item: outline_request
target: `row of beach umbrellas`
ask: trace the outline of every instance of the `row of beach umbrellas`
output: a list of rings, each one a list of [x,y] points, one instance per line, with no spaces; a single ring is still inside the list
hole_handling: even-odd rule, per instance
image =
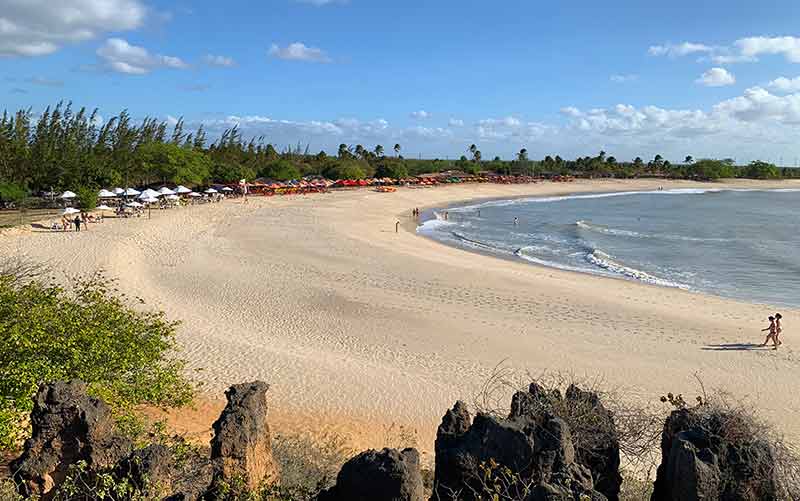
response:
[[[142,192],[132,188],[122,189],[124,188],[116,188],[112,191],[104,189],[99,191],[98,197],[102,199],[108,199],[120,197],[137,197],[141,200],[155,199],[162,196],[171,197],[168,199],[175,200],[180,195],[185,195],[194,197],[201,195],[179,184],[174,190],[167,187],[163,187],[158,190],[147,189]],[[77,198],[77,194],[71,191],[66,191],[58,197],[65,200]],[[209,188],[203,192],[206,194],[216,194],[221,192],[213,188]],[[220,190],[226,193],[234,191],[231,187],[224,187]]]

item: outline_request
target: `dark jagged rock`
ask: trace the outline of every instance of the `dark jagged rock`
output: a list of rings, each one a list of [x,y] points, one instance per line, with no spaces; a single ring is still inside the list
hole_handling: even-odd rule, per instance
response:
[[[740,501],[779,500],[779,492],[774,470],[774,454],[770,445],[763,441],[726,440],[721,430],[722,424],[727,418],[723,415],[711,415],[703,408],[674,410],[665,422],[661,444],[662,462],[658,469],[651,501],[689,501],[712,500]]]
[[[213,469],[211,460],[191,450],[178,458],[173,450],[161,444],[153,444],[143,449],[136,451],[119,463],[115,470],[116,477],[130,482],[145,499],[154,499],[195,501],[203,498],[210,486],[213,478]]]
[[[86,384],[80,381],[48,383],[40,387],[34,401],[34,408],[31,414],[32,436],[25,443],[22,455],[12,464],[11,468],[23,494],[48,497],[63,482],[70,466],[84,460],[90,470],[98,470],[110,467],[130,452],[131,442],[115,433],[113,416],[108,406],[98,399],[88,396]]]
[[[278,468],[272,454],[270,431],[267,421],[267,408],[266,393],[269,387],[266,383],[258,381],[249,383],[231,386],[226,392],[228,403],[217,421],[213,424],[214,436],[211,443],[211,457],[215,464],[215,480],[224,482],[243,481],[248,488],[254,489],[263,483],[275,483],[278,478]]]
[[[482,499],[486,495],[484,469],[493,464],[510,469],[518,478],[520,482],[538,485],[529,499],[553,500],[562,499],[561,495],[568,495],[570,500],[582,496],[595,500],[605,500],[605,496],[594,490],[592,475],[588,469],[575,461],[575,453],[569,428],[564,421],[546,412],[521,412],[506,419],[499,419],[480,412],[470,425],[470,417],[463,403],[459,402],[445,415],[437,433],[435,449],[436,457],[435,485],[432,500],[458,499],[468,501]]]
[[[384,449],[380,451],[370,450],[362,453],[348,461],[339,472],[335,486],[320,494],[317,501],[422,501],[424,497],[423,481],[420,469],[418,452],[414,449],[399,451],[395,449]]]
[[[570,431],[581,438],[575,441],[575,461],[591,471],[595,490],[601,493],[611,501],[618,501],[623,477],[619,474],[620,458],[619,441],[612,412],[604,407],[597,393],[584,391],[574,385],[570,385],[563,397],[557,389],[547,393],[534,381],[527,392],[518,392],[513,396],[509,419],[516,419],[526,416],[534,418],[542,413],[551,413],[558,416],[562,412],[568,412],[578,416],[591,416],[591,419],[581,419],[586,425],[579,424],[579,428]]]

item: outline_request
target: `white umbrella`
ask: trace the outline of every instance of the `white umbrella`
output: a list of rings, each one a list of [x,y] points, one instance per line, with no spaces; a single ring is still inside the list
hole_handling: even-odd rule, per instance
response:
[[[190,192],[189,195],[191,197],[201,197],[202,195],[198,193],[194,192]]]
[[[158,190],[158,192],[162,195],[174,195],[175,193],[176,192],[166,187],[163,187]]]
[[[62,213],[62,215],[70,215],[78,213],[80,213],[80,210],[73,208],[66,208]]]
[[[104,204],[96,207],[95,210],[102,211],[114,211],[114,209]]]
[[[219,192],[213,188],[210,188],[206,190],[205,189],[204,193],[209,194],[215,194]]]
[[[174,194],[172,194],[166,196],[166,199],[171,200],[179,200],[180,198],[180,197]]]
[[[179,185],[175,190],[176,193],[179,194],[188,194],[192,192],[191,190],[182,185]]]
[[[117,195],[123,195],[125,194],[125,190],[121,188],[118,187],[113,190],[113,193]]]
[[[77,195],[73,192],[69,191],[65,191],[60,197],[62,199],[72,199],[77,197]]]
[[[228,187],[224,187],[223,189],[222,187],[222,191],[226,192],[230,192],[235,191],[232,188]]]
[[[149,204],[156,203],[158,202],[158,199],[154,197],[147,197],[149,198],[142,199],[141,198],[142,202]]]
[[[97,195],[101,198],[113,198],[117,196],[116,193],[103,189]]]
[[[150,189],[147,189],[142,192],[138,198],[141,200],[144,200],[150,198],[156,198],[162,195],[158,192],[154,190]]]
[[[143,204],[134,201],[127,204],[128,207],[143,207]]]
[[[122,193],[126,196],[135,196],[140,195],[141,192],[132,188],[128,188]]]

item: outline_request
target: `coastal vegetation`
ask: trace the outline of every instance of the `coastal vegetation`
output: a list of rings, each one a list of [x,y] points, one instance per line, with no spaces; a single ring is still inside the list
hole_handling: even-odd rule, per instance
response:
[[[472,174],[485,171],[509,175],[609,177],[626,178],[643,176],[708,180],[733,177],[768,179],[800,176],[800,171],[760,162],[742,166],[729,159],[722,160],[685,158],[683,162],[673,164],[658,154],[648,161],[638,157],[630,161],[622,161],[604,152],[571,160],[549,155],[541,160],[532,160],[524,147],[510,160],[485,160],[478,146],[472,143],[459,159],[407,159],[402,156],[402,145],[395,144],[387,156],[384,146],[340,145],[334,157],[323,151],[314,153],[300,145],[277,149],[266,137],[244,138],[237,127],[228,128],[212,141],[204,127],[189,132],[182,119],[171,124],[148,116],[136,122],[127,111],[106,119],[101,118],[98,110],[74,109],[70,103],[60,103],[37,114],[30,109],[4,113],[0,119],[0,200],[19,202],[29,193],[69,189],[77,192],[82,187],[94,189],[104,186],[137,186],[161,183],[196,185],[210,182],[233,183],[241,179],[267,178],[280,181],[309,176],[324,176],[330,179],[358,179],[372,176],[399,178],[458,169]]]
[[[112,284],[98,276],[76,280],[70,288],[48,284],[45,269],[24,260],[6,260],[0,264],[0,450],[16,448],[30,432],[27,418],[33,407],[32,399],[40,384],[50,381],[80,379],[87,383],[91,394],[102,398],[128,423],[132,422],[134,408],[138,405],[175,406],[186,404],[191,400],[194,386],[186,379],[184,362],[174,356],[176,323],[167,320],[162,313],[141,311],[130,306],[136,300],[116,292]]]

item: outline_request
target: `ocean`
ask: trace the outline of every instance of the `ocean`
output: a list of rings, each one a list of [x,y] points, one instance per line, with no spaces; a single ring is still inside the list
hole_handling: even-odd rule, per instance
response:
[[[417,233],[453,246],[550,267],[717,295],[755,303],[800,307],[800,190],[780,190],[681,189],[646,192],[605,193],[488,201],[438,209],[426,213]]]

